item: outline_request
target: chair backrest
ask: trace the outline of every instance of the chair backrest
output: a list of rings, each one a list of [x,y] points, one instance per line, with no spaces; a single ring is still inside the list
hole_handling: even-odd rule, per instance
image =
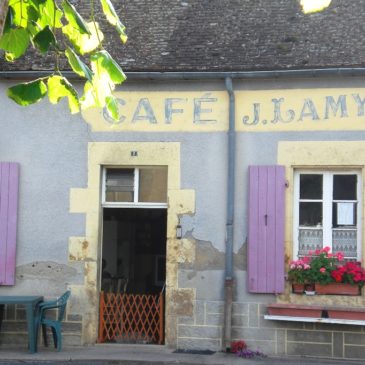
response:
[[[67,302],[70,296],[71,292],[72,291],[68,290],[63,295],[59,297],[57,301],[58,311],[58,320],[61,321],[63,320]]]

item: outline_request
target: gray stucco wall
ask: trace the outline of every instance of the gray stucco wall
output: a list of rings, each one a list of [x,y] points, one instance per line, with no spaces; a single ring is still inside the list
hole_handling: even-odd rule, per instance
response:
[[[68,262],[68,239],[72,236],[83,236],[85,232],[85,215],[69,213],[70,189],[87,187],[87,142],[174,141],[181,143],[181,188],[195,190],[196,206],[195,215],[185,215],[181,221],[185,237],[195,240],[196,260],[194,264],[181,264],[178,273],[178,287],[183,288],[197,288],[193,316],[181,317],[178,322],[177,337],[177,347],[189,347],[222,349],[224,285],[224,266],[227,182],[227,133],[161,133],[93,132],[79,115],[71,116],[63,103],[54,107],[45,101],[28,108],[21,108],[5,97],[5,90],[9,83],[4,81],[0,85],[0,161],[20,162],[20,190],[17,253],[17,279],[15,287],[0,287],[0,294],[40,294],[52,297],[59,295],[71,284],[82,284],[84,277],[84,265]],[[247,166],[263,164],[268,165],[277,164],[277,149],[279,141],[314,140],[365,140],[365,131],[348,132],[317,132],[237,133],[234,243],[235,281],[233,316],[233,338],[246,340],[254,346],[266,346],[268,352],[284,353],[286,348],[284,344],[290,325],[284,328],[263,321],[264,304],[275,300],[273,295],[250,295],[246,289],[247,192]],[[315,81],[262,81],[255,83],[236,83],[237,89],[293,88],[321,86],[345,86],[342,81],[319,80]],[[223,83],[198,83],[132,84],[125,87],[131,90],[224,90]],[[70,339],[68,343],[78,343],[81,329],[79,317],[68,317]],[[24,316],[15,316],[10,308],[6,318],[12,321],[21,320]],[[346,85],[356,87],[361,85],[359,80],[349,80]]]

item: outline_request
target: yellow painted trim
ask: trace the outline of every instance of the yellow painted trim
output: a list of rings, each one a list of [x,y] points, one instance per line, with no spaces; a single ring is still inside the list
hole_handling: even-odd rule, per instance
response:
[[[187,260],[191,260],[191,253],[185,251],[181,253],[180,241],[175,238],[178,217],[183,214],[193,214],[195,210],[195,190],[182,190],[180,186],[180,142],[93,142],[88,144],[88,184],[86,189],[75,188],[70,190],[70,213],[86,213],[85,237],[69,237],[69,261],[83,261],[85,266],[85,281],[83,286],[74,286],[74,290],[78,293],[82,305],[74,309],[73,313],[79,313],[83,315],[83,322],[82,339],[83,343],[95,343],[97,338],[98,324],[99,278],[98,267],[100,259],[100,229],[102,216],[101,199],[101,174],[103,166],[143,166],[164,165],[168,167],[168,206],[167,223],[166,304],[172,306],[166,313],[166,344],[173,345],[177,335],[177,313],[174,309],[173,299],[179,291],[177,277],[178,264],[184,255]],[[189,298],[195,298],[195,290],[191,290]],[[132,156],[131,151],[137,151],[137,156]]]
[[[361,173],[362,179],[362,197],[358,197],[362,202],[362,243],[364,238],[364,232],[365,226],[364,222],[365,202],[364,197],[365,171],[364,167],[365,161],[365,142],[361,141],[298,141],[286,142],[283,141],[278,143],[278,164],[286,167],[286,178],[288,182],[288,187],[286,191],[285,243],[286,262],[293,258],[293,254],[292,250],[293,244],[292,238],[293,232],[293,198],[294,170],[302,168],[325,169],[357,169]],[[320,301],[324,301],[328,304],[344,305],[347,299],[341,296],[340,298],[316,298],[302,298],[306,296],[294,295],[289,296],[288,287],[286,294],[280,297],[278,301],[302,303],[306,303],[319,304]],[[351,298],[352,306],[360,305],[365,306],[365,301],[364,297]],[[362,258],[364,258],[364,244],[362,244]]]

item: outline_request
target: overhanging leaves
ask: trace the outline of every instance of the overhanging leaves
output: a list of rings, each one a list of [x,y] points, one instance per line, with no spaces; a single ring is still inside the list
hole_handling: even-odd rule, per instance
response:
[[[64,0],[62,4],[62,6],[64,10],[65,16],[70,26],[71,26],[77,31],[82,34],[91,34],[89,28],[87,24],[83,19],[82,17],[76,10],[72,4],[70,4],[68,0]]]
[[[6,54],[6,59],[10,62],[14,60],[24,54],[29,44],[30,40],[28,32],[22,28],[11,28],[8,32],[4,33],[0,40],[0,49],[5,50]]]
[[[100,0],[102,6],[103,12],[107,19],[109,23],[115,27],[123,43],[126,43],[127,39],[128,38],[126,33],[125,32],[125,27],[121,21],[120,20],[110,0]]]
[[[65,52],[66,56],[71,67],[73,71],[77,74],[82,77],[84,77],[91,81],[92,77],[92,72],[87,65],[83,62],[81,60],[79,57],[72,49],[68,47]]]
[[[70,109],[72,114],[79,112],[80,106],[77,92],[68,81],[67,79],[61,76],[54,75],[56,76],[49,77],[48,82],[48,94],[50,102],[54,104],[58,103],[62,98],[67,97]]]
[[[37,23],[42,29],[46,26],[48,25],[52,28],[61,28],[63,25],[61,21],[63,14],[61,10],[60,10],[55,2],[55,0],[46,0],[44,1],[38,1],[39,13],[39,19]]]
[[[38,49],[43,55],[53,51],[56,60],[55,65],[56,75],[26,83],[19,84],[8,89],[8,96],[20,105],[27,105],[35,103],[42,99],[48,92],[50,103],[57,103],[63,98],[67,98],[72,113],[79,112],[81,100],[82,108],[95,107],[105,108],[109,115],[115,120],[119,119],[118,103],[112,94],[117,84],[121,84],[126,78],[121,68],[103,47],[104,35],[95,19],[93,5],[95,1],[91,1],[92,7],[90,16],[91,22],[86,22],[72,4],[72,0],[62,0],[62,8],[57,7],[61,0],[9,0],[9,5],[4,34],[0,39],[0,49],[5,50],[5,57],[7,61],[12,61],[23,55],[30,44]],[[60,75],[58,70],[59,60],[62,55],[66,56],[69,64],[74,72],[87,80],[85,84],[83,97],[79,100],[76,90],[67,79]],[[101,5],[108,22],[115,27],[123,43],[127,40],[125,27],[119,18],[110,0],[100,0]],[[66,17],[67,24],[63,25],[63,17]],[[91,69],[86,65],[89,57]],[[62,28],[62,32],[56,32],[56,28]],[[79,56],[85,55],[86,62]],[[65,45],[62,50],[58,45]],[[58,41],[60,36],[63,41]]]
[[[91,34],[82,34],[70,24],[62,28],[63,33],[67,36],[70,41],[78,52],[83,55],[91,52],[98,48],[103,40],[104,36],[100,29],[98,23],[89,22],[91,23],[87,23]]]
[[[43,81],[43,79],[38,79],[31,82],[18,84],[12,87],[8,88],[7,93],[8,97],[15,101],[18,105],[25,106],[38,102],[46,95],[47,91],[47,87]]]
[[[42,53],[46,53],[49,49],[51,46],[55,46],[56,44],[56,40],[54,34],[48,25],[43,30],[36,34],[36,35],[33,39],[34,42],[37,47],[41,52]]]
[[[126,80],[126,77],[122,69],[107,51],[103,50],[92,55],[91,58],[91,66],[94,73],[100,75],[104,73],[107,74],[111,81],[115,84],[120,84]]]

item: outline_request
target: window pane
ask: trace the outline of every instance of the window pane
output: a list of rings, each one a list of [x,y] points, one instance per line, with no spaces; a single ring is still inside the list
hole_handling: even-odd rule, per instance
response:
[[[106,194],[105,194],[107,202],[133,202],[134,194],[134,169],[108,169],[106,172]]]
[[[322,199],[323,193],[323,176],[319,174],[301,174],[300,177],[300,199]]]
[[[299,211],[299,225],[302,226],[312,226],[310,227],[318,226],[322,226],[322,203],[320,202],[300,202]]]
[[[324,248],[323,247],[323,230],[314,228],[315,229],[299,229],[299,235],[298,239],[299,243],[299,249],[298,256],[300,257],[309,255],[309,251],[313,251]]]
[[[341,226],[356,226],[357,224],[357,203],[333,203],[332,208],[332,217],[333,227],[335,228]]]
[[[333,247],[333,253],[342,252],[346,258],[357,258],[357,229],[335,229],[332,231]]]
[[[334,175],[333,180],[333,199],[336,200],[356,200],[357,198],[356,193],[357,179],[357,175]]]
[[[139,185],[139,202],[159,202],[163,203],[167,202],[167,167],[155,167],[151,168],[140,168]]]

